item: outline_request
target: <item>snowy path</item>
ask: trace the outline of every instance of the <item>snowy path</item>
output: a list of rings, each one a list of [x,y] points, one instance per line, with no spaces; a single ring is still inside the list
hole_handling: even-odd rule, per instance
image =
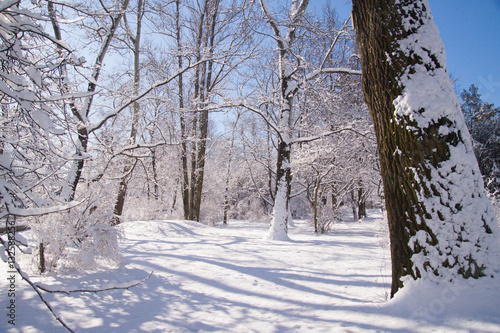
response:
[[[166,221],[127,222],[122,224],[127,238],[122,242],[125,258],[121,267],[115,271],[92,274],[82,277],[79,285],[74,281],[44,277],[43,283],[79,287],[96,287],[141,279],[154,270],[152,277],[141,285],[129,290],[115,290],[97,294],[59,295],[47,294],[47,298],[66,322],[78,332],[329,332],[469,332],[472,326],[483,332],[500,331],[500,315],[495,317],[496,309],[486,316],[492,320],[473,321],[429,322],[418,318],[412,319],[408,311],[399,309],[408,305],[404,300],[392,306],[384,305],[390,286],[390,261],[387,246],[382,246],[383,234],[379,215],[361,222],[339,223],[329,235],[315,236],[311,234],[311,227],[300,221],[289,231],[293,242],[267,242],[262,240],[267,230],[267,224],[232,221],[228,227],[210,227],[191,222]],[[13,330],[3,319],[0,323],[0,332],[32,332],[64,332],[32,291],[23,283],[18,283],[17,324]],[[0,293],[2,308],[7,301],[7,293]]]

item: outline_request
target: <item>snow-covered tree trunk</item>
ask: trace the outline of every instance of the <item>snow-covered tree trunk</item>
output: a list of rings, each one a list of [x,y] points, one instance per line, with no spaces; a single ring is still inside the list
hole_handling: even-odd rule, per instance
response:
[[[309,1],[305,0],[300,1],[296,0],[292,2],[290,13],[291,21],[285,36],[282,35],[278,23],[271,13],[266,1],[262,0],[260,2],[267,20],[274,32],[276,39],[279,52],[279,75],[281,92],[280,105],[280,118],[278,138],[277,166],[276,183],[276,193],[272,216],[271,226],[268,233],[264,238],[270,240],[288,240],[287,232],[288,224],[291,183],[291,175],[290,154],[292,142],[292,109],[294,96],[297,92],[298,84],[292,76],[293,70],[291,63],[292,47],[296,39],[296,32],[298,24],[304,14]]]
[[[392,296],[401,288],[406,279],[424,278],[437,281],[449,281],[460,277],[473,278],[492,275],[498,268],[498,224],[492,207],[486,194],[462,113],[446,69],[444,48],[437,28],[433,21],[428,0],[353,0],[353,20],[362,62],[364,92],[373,120],[379,146],[381,167],[390,233],[392,261]]]
[[[290,239],[287,235],[288,229],[289,209],[291,182],[290,153],[290,144],[280,140],[278,148],[278,158],[277,171],[276,192],[272,215],[271,225],[265,239],[272,240],[286,240]]]

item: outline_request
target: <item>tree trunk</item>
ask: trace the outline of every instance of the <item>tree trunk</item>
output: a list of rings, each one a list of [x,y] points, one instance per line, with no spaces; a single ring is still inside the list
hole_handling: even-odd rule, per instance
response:
[[[133,44],[134,66],[133,89],[133,95],[137,96],[139,91],[140,81],[140,48],[141,34],[142,18],[144,14],[144,10],[145,2],[142,0],[138,0],[137,4],[136,33],[133,37],[131,31],[127,31],[129,38]],[[120,180],[118,193],[114,209],[114,217],[112,221],[112,225],[116,225],[120,223],[120,218],[123,212],[123,210],[127,192],[129,177],[133,171],[132,162],[127,160],[123,170],[124,175]],[[136,143],[140,110],[140,105],[138,101],[133,102],[132,120],[130,134],[128,143],[132,145]]]
[[[292,123],[293,119],[292,115],[293,101],[298,89],[298,84],[293,76],[294,71],[291,60],[292,54],[292,47],[296,40],[296,34],[299,23],[303,16],[308,5],[309,1],[305,0],[300,1],[296,0],[292,1],[291,7],[289,12],[290,16],[290,22],[285,36],[283,36],[278,23],[271,13],[266,0],[260,0],[261,6],[267,20],[275,35],[279,53],[280,104],[280,115],[278,137],[277,165],[276,180],[276,193],[270,229],[265,238],[271,240],[289,240],[288,233],[289,207],[292,175],[291,174],[290,158],[292,139]]]
[[[273,208],[272,219],[270,228],[265,238],[269,240],[290,240],[287,234],[288,230],[288,216],[290,196],[291,182],[290,157],[290,144],[280,140],[278,147],[277,168],[277,176],[274,207]]]
[[[224,198],[223,215],[223,225],[227,225],[228,214],[230,207],[229,201],[230,195],[229,187],[231,176],[231,163],[233,158],[234,152],[233,153],[236,128],[239,120],[240,114],[238,113],[232,129],[230,143],[228,156],[227,161],[226,177],[225,188]]]
[[[182,174],[181,189],[183,208],[184,219],[190,219],[190,191],[188,161],[188,157],[187,128],[186,117],[184,114],[184,101],[183,76],[181,73],[178,78],[178,101],[180,116],[181,144],[181,172]],[[176,0],[176,9],[175,16],[176,28],[177,50],[178,53],[177,58],[179,71],[181,71],[183,67],[183,50],[181,36],[180,7],[180,0]]]
[[[199,220],[199,214],[195,211],[196,203],[199,172],[199,163],[198,158],[200,154],[199,142],[192,141],[191,148],[191,167],[189,187],[189,193],[188,220]],[[203,99],[204,79],[203,69],[207,65],[203,63],[196,66],[194,77],[194,92],[193,97],[195,104],[195,108],[192,121],[192,131],[191,138],[197,138],[199,133],[198,126],[200,115],[198,114],[200,107],[200,103]],[[209,0],[205,0],[203,4],[203,9],[200,15],[196,35],[196,43],[195,47],[196,55],[196,61],[200,61],[202,58],[202,51],[207,45],[203,44],[205,35],[204,33],[205,19],[209,4]]]
[[[353,216],[353,220],[355,221],[359,220],[358,209],[358,205],[354,192],[355,191],[354,188],[351,192],[351,203]]]
[[[46,270],[46,262],[44,248],[44,244],[45,243],[41,242],[39,244],[39,269],[40,273],[44,273]]]
[[[210,60],[214,53],[215,33],[215,28],[217,21],[217,16],[219,9],[219,0],[205,0],[205,14],[201,17],[205,18],[200,21],[199,41],[198,46],[200,47],[199,51],[206,49],[208,50],[208,60],[200,65],[202,70],[197,70],[197,75],[199,75],[198,87],[199,111],[199,132],[200,134],[196,162],[196,175],[193,187],[194,192],[192,206],[193,204],[193,220],[200,221],[201,205],[203,189],[207,145],[209,117],[209,112],[207,109],[207,105],[210,98],[212,79],[213,60]],[[201,28],[204,24],[208,27],[204,30]]]
[[[485,193],[480,174],[472,149],[470,138],[451,83],[445,67],[445,53],[437,28],[433,22],[427,0],[386,1],[376,0],[353,0],[353,20],[360,52],[363,74],[363,90],[373,120],[379,148],[382,175],[391,243],[392,271],[392,297],[402,286],[405,278],[426,278],[436,281],[449,281],[461,276],[465,278],[491,275],[493,269],[498,268],[497,252],[498,226],[492,207]]]
[[[157,167],[156,163],[157,159],[156,154],[156,149],[152,147],[151,152],[151,157],[152,161],[151,161],[153,176],[154,187],[153,194],[154,198],[157,202],[159,199],[159,184]]]
[[[358,210],[358,219],[361,220],[361,219],[366,217],[367,216],[366,209],[366,199],[365,195],[361,182],[360,182],[358,190],[358,196],[357,200]]]
[[[314,190],[313,213],[314,224],[315,234],[318,234],[319,229],[318,226],[318,199],[319,195],[320,185],[321,182],[319,173],[317,173],[317,179]]]
[[[189,198],[189,220],[195,220],[194,204],[196,187],[197,171],[198,164],[197,161],[197,142],[192,142],[191,147],[191,170],[190,175]],[[192,123],[192,137],[196,139],[198,131],[197,129],[198,119],[198,114],[194,112]]]

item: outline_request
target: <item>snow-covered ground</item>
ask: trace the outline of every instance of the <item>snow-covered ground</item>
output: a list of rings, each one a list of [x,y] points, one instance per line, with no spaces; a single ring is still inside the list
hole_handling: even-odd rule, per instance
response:
[[[396,298],[387,303],[390,286],[390,258],[385,227],[380,213],[372,211],[370,217],[360,222],[339,222],[329,235],[312,235],[312,227],[303,221],[295,221],[296,226],[290,229],[291,242],[263,241],[269,225],[242,221],[231,221],[228,227],[211,227],[186,221],[144,221],[123,223],[125,238],[122,242],[124,257],[122,265],[114,270],[78,276],[54,277],[33,277],[33,281],[63,289],[105,288],[143,279],[153,270],[153,275],[143,283],[129,290],[114,290],[98,293],[44,294],[57,313],[77,332],[357,332],[500,332],[500,279],[485,279],[441,286],[421,282],[413,284],[399,292]],[[0,315],[0,332],[65,332],[32,290],[18,278],[16,289],[16,326],[7,323],[7,267],[3,262],[0,271],[0,303],[4,313]]]

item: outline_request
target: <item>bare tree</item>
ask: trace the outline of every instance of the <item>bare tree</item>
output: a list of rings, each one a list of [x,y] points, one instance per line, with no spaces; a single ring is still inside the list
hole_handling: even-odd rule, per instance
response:
[[[223,93],[219,90],[224,88],[228,89],[227,84],[229,77],[247,58],[252,56],[252,52],[247,46],[252,38],[243,32],[234,34],[235,29],[239,28],[243,19],[242,12],[247,5],[245,1],[228,2],[219,0],[205,0],[191,3],[179,1],[175,1],[175,8],[173,20],[175,29],[171,34],[175,38],[177,63],[180,68],[184,61],[191,58],[200,63],[194,70],[178,79],[177,94],[179,115],[181,144],[180,150],[181,188],[184,218],[199,221],[201,216],[205,170],[209,137],[210,117],[211,111],[216,110],[218,103],[227,92]],[[190,79],[191,85],[187,83]]]

